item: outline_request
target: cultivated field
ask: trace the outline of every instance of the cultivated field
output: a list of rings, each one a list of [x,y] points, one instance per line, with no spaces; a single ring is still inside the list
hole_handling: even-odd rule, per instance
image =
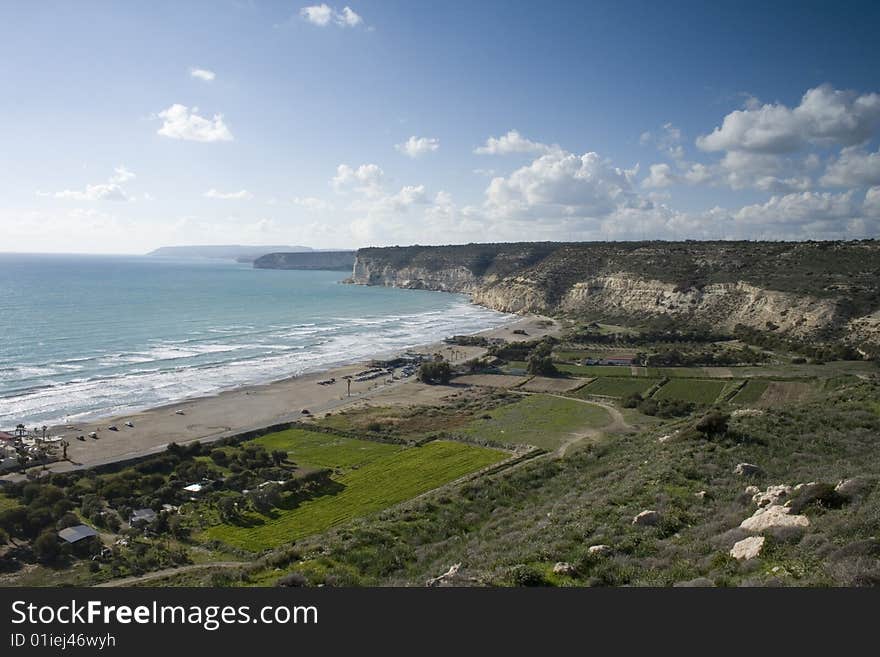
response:
[[[586,397],[593,395],[622,398],[632,394],[639,394],[643,395],[653,386],[658,383],[660,379],[644,377],[601,377],[576,392],[577,397]]]
[[[805,400],[816,388],[811,384],[806,382],[794,381],[770,381],[765,391],[757,403],[760,407],[775,408]]]
[[[673,399],[705,404],[710,404],[714,402],[725,388],[728,383],[718,380],[683,379],[672,379],[658,390],[653,397],[657,399]]]
[[[498,374],[470,374],[456,377],[454,381],[457,384],[474,385],[481,386],[505,388],[512,388],[522,384],[529,379],[525,376]]]
[[[560,393],[566,393],[579,388],[589,382],[589,379],[567,378],[557,378],[543,377],[535,376],[519,387],[520,389],[531,392]]]
[[[768,387],[769,381],[760,379],[750,379],[740,391],[731,401],[735,404],[755,404],[762,396]]]
[[[341,469],[350,469],[366,465],[380,458],[388,456],[404,448],[400,445],[347,438],[327,433],[310,431],[302,429],[291,429],[257,438],[249,442],[264,447],[267,451],[282,450],[287,452],[290,460],[302,467]]]
[[[257,552],[297,540],[404,501],[502,460],[508,456],[505,452],[451,441],[435,441],[420,447],[406,448],[370,443],[365,452],[370,453],[366,461],[332,477],[339,487],[338,492],[300,501],[292,493],[268,514],[246,513],[238,524],[219,524],[207,530],[208,537],[235,547]],[[287,449],[290,454],[299,453],[328,467],[339,467],[341,462],[351,463],[358,454],[357,446],[345,442],[335,447],[329,446],[323,449],[315,444],[312,438],[299,434],[273,440],[275,449]],[[377,446],[391,448],[381,455],[373,447]],[[337,448],[341,447],[341,457],[333,464]]]
[[[489,440],[508,445],[528,444],[550,450],[555,449],[574,434],[589,429],[598,429],[610,423],[612,419],[606,410],[596,405],[591,405],[575,400],[536,394],[527,396],[520,400],[489,411],[458,433],[475,438]]]

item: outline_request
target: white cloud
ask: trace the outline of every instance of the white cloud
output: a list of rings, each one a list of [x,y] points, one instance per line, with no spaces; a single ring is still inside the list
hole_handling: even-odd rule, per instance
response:
[[[292,202],[298,206],[313,211],[333,210],[333,205],[325,200],[314,197],[293,197]]]
[[[221,192],[213,188],[204,193],[204,197],[209,198],[223,200],[248,200],[253,198],[253,194],[246,190],[242,190],[235,192]]]
[[[80,201],[128,201],[129,198],[121,187],[114,183],[103,183],[101,184],[89,185],[83,190],[65,190],[54,194],[55,198]]]
[[[205,69],[199,68],[191,68],[190,73],[191,77],[204,81],[209,82],[213,81],[217,75],[213,71]]]
[[[427,153],[437,151],[439,147],[439,139],[433,138],[410,136],[405,142],[395,145],[395,149],[399,152],[412,158],[416,158]]]
[[[821,180],[822,185],[848,187],[870,185],[880,185],[880,151],[868,153],[857,147],[850,147],[842,150],[838,158],[829,163]]]
[[[516,170],[507,178],[497,177],[492,180],[486,191],[486,207],[492,214],[514,216],[608,216],[618,205],[630,203],[635,197],[632,190],[632,177],[635,173],[613,167],[596,153],[592,152],[579,156],[559,149],[549,152],[541,156],[528,165]]]
[[[684,150],[681,144],[682,138],[681,130],[675,126],[670,121],[661,126],[661,130],[656,136],[650,132],[645,132],[640,135],[640,145],[654,144],[657,150],[665,154],[674,160],[681,160],[684,156]]]
[[[679,178],[670,165],[665,163],[654,164],[649,167],[649,176],[642,181],[642,186],[648,188],[664,188],[675,184],[679,182]]]
[[[479,154],[502,155],[517,153],[545,153],[555,149],[553,147],[524,138],[517,130],[510,130],[507,134],[497,138],[493,137],[488,138],[484,145],[475,149],[474,153]]]
[[[123,183],[133,179],[137,176],[123,165],[120,166],[115,168],[114,171],[114,175],[110,177],[110,182],[115,183]]]
[[[341,192],[355,190],[371,196],[375,196],[381,193],[381,187],[384,177],[384,172],[377,164],[363,164],[356,168],[350,166],[346,164],[340,164],[337,168],[336,174],[330,182],[336,191]]]
[[[873,218],[880,219],[880,186],[872,186],[866,193],[863,205],[864,213],[868,216]]]
[[[326,27],[332,23],[340,27],[355,27],[363,22],[362,17],[352,10],[350,7],[346,6],[340,11],[323,3],[319,5],[306,6],[300,9],[300,15],[303,19],[312,24],[321,27]]]
[[[87,185],[84,190],[65,190],[51,194],[37,193],[41,196],[52,196],[59,199],[82,201],[115,201],[122,202],[133,200],[119,184],[135,179],[136,175],[123,165],[116,167],[106,183],[93,184]]]
[[[853,92],[836,90],[828,84],[807,90],[798,106],[792,109],[780,103],[761,105],[755,101],[749,102],[745,109],[732,112],[725,117],[721,126],[714,129],[712,133],[697,138],[697,146],[706,151],[748,151],[758,153],[789,153],[803,148],[810,144],[839,144],[850,146],[862,143],[871,138],[880,121],[880,93],[857,95]]]
[[[182,104],[174,104],[159,113],[158,117],[164,121],[157,133],[170,138],[203,142],[233,141],[233,136],[223,120],[222,115],[216,114],[211,118],[206,118],[199,115],[196,106],[191,110]]]

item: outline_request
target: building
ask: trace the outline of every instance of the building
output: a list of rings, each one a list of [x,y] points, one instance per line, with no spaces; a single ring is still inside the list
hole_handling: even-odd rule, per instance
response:
[[[140,524],[148,524],[154,521],[157,516],[156,512],[150,508],[135,509],[131,515],[128,523],[133,526]]]
[[[98,534],[93,528],[82,524],[63,529],[58,532],[58,537],[70,544],[76,543],[84,539],[97,536]]]

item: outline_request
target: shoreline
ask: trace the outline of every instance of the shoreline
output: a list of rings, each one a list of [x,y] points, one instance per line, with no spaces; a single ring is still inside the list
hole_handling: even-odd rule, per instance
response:
[[[69,443],[67,459],[48,464],[46,469],[56,472],[84,469],[137,458],[164,451],[169,443],[210,442],[250,430],[324,414],[376,398],[388,405],[413,405],[441,402],[451,391],[447,387],[422,384],[414,376],[388,380],[384,377],[367,381],[351,381],[351,396],[347,396],[347,387],[344,378],[361,371],[371,359],[390,358],[408,351],[419,353],[443,353],[450,362],[457,364],[485,354],[484,347],[465,347],[435,342],[384,353],[349,363],[265,383],[239,385],[204,396],[192,397],[131,413],[104,417],[71,424],[50,426],[47,435],[62,436]],[[557,332],[559,322],[537,315],[525,315],[501,326],[477,331],[468,335],[503,338],[509,341],[529,340]],[[22,478],[18,472],[0,476],[0,480]],[[336,378],[334,385],[318,385],[318,381]],[[513,330],[525,330],[528,335],[514,334]],[[91,432],[97,432],[98,439],[88,437]],[[86,436],[84,441],[76,440],[79,435]],[[552,326],[541,326],[551,320]],[[115,425],[119,431],[108,430]]]

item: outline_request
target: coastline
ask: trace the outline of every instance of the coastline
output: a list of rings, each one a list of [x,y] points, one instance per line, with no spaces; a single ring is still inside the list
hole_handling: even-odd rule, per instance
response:
[[[415,377],[391,380],[351,381],[351,397],[347,395],[344,376],[350,376],[364,369],[367,360],[329,368],[267,383],[236,386],[212,395],[190,398],[127,414],[50,427],[48,434],[63,436],[68,443],[68,460],[49,463],[48,470],[59,472],[94,467],[136,458],[163,451],[171,443],[210,442],[251,430],[305,418],[304,408],[316,417],[344,407],[350,407],[376,400],[387,405],[410,405],[440,403],[453,391],[444,386],[428,385],[418,382]],[[511,341],[529,340],[558,332],[558,323],[546,317],[527,314],[505,325],[475,332],[470,335],[501,338]],[[419,345],[406,350],[421,353],[443,353],[454,365],[482,355],[487,351],[482,347],[449,346],[441,342]],[[317,385],[320,380],[336,378],[334,385]],[[16,472],[0,478],[21,478]],[[514,334],[514,330],[524,330],[528,335]],[[110,425],[118,426],[118,431],[107,430]],[[97,432],[98,439],[88,437],[91,432]],[[541,325],[547,321],[554,322],[550,327]],[[79,435],[85,435],[85,441],[76,440]],[[373,358],[388,358],[388,353]]]

